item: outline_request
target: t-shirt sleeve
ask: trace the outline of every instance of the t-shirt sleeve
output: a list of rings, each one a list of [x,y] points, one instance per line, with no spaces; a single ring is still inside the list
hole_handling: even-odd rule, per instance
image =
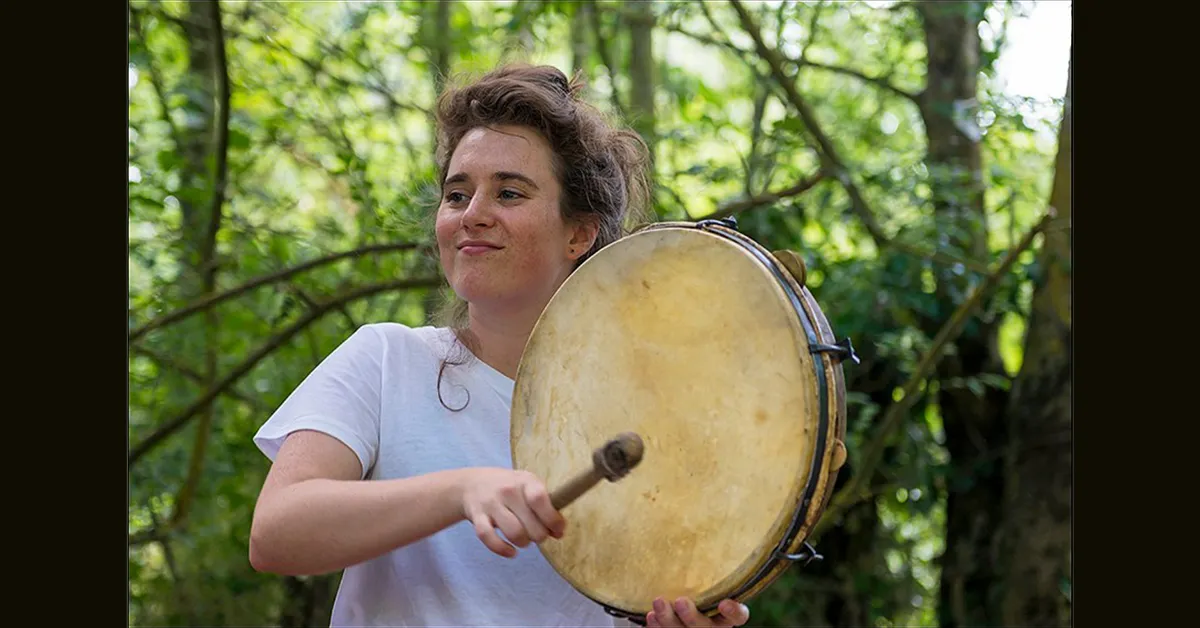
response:
[[[382,334],[369,326],[362,326],[323,360],[301,383],[255,434],[253,442],[273,462],[286,437],[297,430],[315,430],[336,438],[353,450],[362,465],[361,480],[374,465],[378,451],[381,397],[383,342]]]

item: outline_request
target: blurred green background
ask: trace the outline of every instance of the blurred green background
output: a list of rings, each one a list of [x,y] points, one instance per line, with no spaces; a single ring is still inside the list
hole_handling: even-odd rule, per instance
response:
[[[807,264],[809,284],[840,338],[851,337],[863,363],[847,365],[849,457],[834,502],[812,540],[825,560],[794,569],[750,605],[755,626],[1068,626],[1071,606],[1071,333],[1070,2],[222,2],[136,2],[129,8],[129,618],[132,625],[327,625],[338,576],[291,578],[255,573],[246,555],[252,509],[269,463],[250,442],[257,428],[317,363],[362,323],[385,321],[422,325],[444,289],[429,244],[431,185],[434,181],[431,107],[447,73],[482,72],[507,59],[547,63],[585,75],[591,100],[633,125],[654,148],[656,216],[661,220],[736,215],[740,229],[770,248],[797,250]]]

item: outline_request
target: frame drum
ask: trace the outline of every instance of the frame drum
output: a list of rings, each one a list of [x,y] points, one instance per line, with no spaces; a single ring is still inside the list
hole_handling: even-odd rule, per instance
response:
[[[539,550],[564,579],[613,615],[641,623],[656,596],[693,598],[701,612],[713,616],[722,598],[744,601],[762,591],[794,561],[819,558],[804,540],[828,503],[838,468],[845,462],[845,403],[841,359],[857,359],[849,342],[835,343],[828,322],[804,283],[804,264],[791,252],[770,252],[736,230],[733,220],[655,223],[604,248],[577,268],[558,290],[539,319],[526,346],[515,382],[511,419],[513,468],[534,472],[552,489],[592,465],[592,452],[618,432],[633,431],[644,439],[644,460],[625,478],[595,487],[562,510],[568,522],[564,539],[548,539]]]

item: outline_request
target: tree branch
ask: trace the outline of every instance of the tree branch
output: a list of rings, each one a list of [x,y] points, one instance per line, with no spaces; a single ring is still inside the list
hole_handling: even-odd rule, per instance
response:
[[[164,91],[162,78],[153,62],[148,60],[146,68],[148,72],[151,85],[159,102],[162,117],[168,128],[169,135],[177,150],[183,150],[183,144],[177,127],[170,114],[171,111],[166,94]],[[130,6],[130,23],[137,37],[148,50],[148,43],[144,31],[142,21],[142,11]]]
[[[219,2],[208,4],[212,31],[211,38],[219,116],[214,127],[215,143],[215,162],[213,186],[208,225],[203,246],[206,282],[208,286],[205,290],[211,290],[216,271],[215,256],[215,244],[220,226],[228,175],[227,167],[230,112],[230,90],[225,41]]]
[[[390,111],[401,110],[415,111],[428,116],[432,114],[429,110],[416,104],[400,102],[386,87],[369,82],[363,83],[358,83],[326,69],[319,63],[300,54],[280,43],[238,30],[233,30],[231,33],[252,43],[275,49],[285,53],[301,63],[315,76],[323,74],[343,89],[358,88],[375,93],[385,99]]]
[[[129,469],[144,455],[182,427],[217,396],[236,383],[260,362],[294,336],[329,312],[344,304],[387,291],[440,286],[442,279],[430,277],[410,280],[399,280],[369,285],[327,300],[307,313],[304,317],[273,337],[178,415],[167,421],[148,437],[131,449],[128,458]]]
[[[133,342],[150,331],[170,324],[261,286],[284,281],[298,274],[320,266],[330,264],[341,260],[361,257],[380,252],[410,250],[426,245],[418,243],[406,243],[402,242],[371,245],[352,250],[329,255],[253,279],[241,285],[210,297],[206,297],[180,309],[155,319],[130,332],[128,342]]]
[[[216,241],[220,229],[228,174],[227,168],[230,109],[230,89],[221,11],[219,1],[205,4],[209,24],[208,41],[212,58],[213,78],[218,117],[213,126],[214,167],[208,223],[201,245],[202,290],[209,297],[215,292],[217,270],[216,255]],[[190,458],[186,477],[174,501],[172,526],[181,526],[189,513],[203,470],[213,417],[213,409],[211,401],[200,409],[199,425]],[[217,363],[215,340],[217,325],[215,313],[212,309],[205,311],[205,351],[206,357],[205,386],[211,386],[216,377]]]
[[[394,92],[382,70],[382,64],[373,60],[368,46],[364,45],[363,50],[368,59],[364,62],[348,51],[336,41],[329,41],[328,35],[305,22],[294,18],[285,10],[275,4],[262,4],[290,25],[304,29],[315,37],[315,43],[325,56],[336,56],[352,63],[365,74],[374,78],[376,82],[367,81],[363,86],[387,99],[390,113],[395,116],[397,109],[405,108],[423,113],[428,116],[433,113],[418,105],[404,105],[391,96]],[[448,19],[451,1],[438,2],[439,20],[444,11]],[[439,59],[435,54],[434,58],[439,67],[447,67]],[[438,32],[445,32],[449,30],[448,26]],[[294,51],[288,50],[291,54],[295,55]],[[303,58],[301,63],[307,63]]]
[[[288,286],[289,291],[296,295],[305,305],[306,308],[311,309],[319,307],[319,302],[311,297],[307,292],[300,287],[293,284]],[[356,329],[359,325],[350,312],[347,305],[343,304],[337,308],[347,323],[350,329]]]
[[[798,69],[808,66],[822,69],[854,77],[882,88],[907,99],[920,107],[920,95],[908,92],[897,87],[884,77],[870,77],[861,72],[847,68],[811,61],[808,56],[808,51],[815,40],[819,17],[824,6],[823,0],[814,7],[809,26],[809,37],[801,51],[799,59],[796,63]]]
[[[201,374],[193,369],[169,356],[157,352],[139,344],[131,345],[131,352],[142,355],[162,365],[178,372],[194,382],[201,384],[208,384],[206,378]],[[253,398],[239,391],[235,387],[223,392],[229,397],[245,404],[260,412],[266,410],[266,406]]]
[[[892,239],[886,244],[891,248],[917,257],[924,258],[950,266],[960,264],[965,268],[984,275],[988,274],[990,271],[986,263],[963,257],[951,252],[935,249],[926,249],[919,246],[906,243],[896,239]]]
[[[811,535],[814,540],[836,522],[850,507],[870,496],[866,489],[882,458],[885,447],[892,436],[903,423],[909,411],[920,396],[920,386],[939,361],[945,348],[960,335],[968,319],[981,303],[985,294],[990,293],[1008,272],[1021,254],[1030,247],[1038,234],[1047,230],[1054,220],[1056,213],[1051,207],[1042,219],[1010,250],[999,264],[956,310],[942,327],[902,388],[902,398],[888,406],[871,440],[864,445],[861,457],[853,476],[833,498]]]
[[[799,195],[807,191],[825,179],[824,172],[819,172],[814,175],[801,181],[794,186],[784,189],[765,193],[744,199],[726,203],[710,214],[702,219],[715,219],[724,218],[743,211],[775,202],[782,199]]]
[[[850,177],[832,142],[819,126],[812,111],[794,87],[794,81],[788,80],[783,71],[785,59],[781,53],[767,48],[753,19],[746,15],[743,25],[753,38],[760,56],[767,61],[785,100],[796,108],[805,124],[819,144],[819,151],[830,172],[841,173],[837,178],[845,187],[851,198],[854,210],[879,248],[889,247],[897,251],[949,265],[958,264],[977,273],[988,274],[989,268],[985,263],[938,250],[931,250],[889,238],[875,219],[875,215]],[[871,77],[857,71],[807,60],[807,50],[814,40],[819,15],[824,3],[815,6],[809,26],[810,36],[801,53],[801,58],[797,63],[798,67],[810,66],[854,76],[899,94],[920,106],[920,95],[907,92],[892,85],[882,78]],[[687,31],[672,23],[665,28],[700,42],[731,50],[752,66],[750,53],[737,47],[722,33],[724,41],[710,36]],[[736,202],[720,209],[710,217],[717,218],[778,200],[774,195],[782,197],[795,188]],[[708,10],[701,4],[702,9],[714,28],[719,29]],[[827,176],[822,172],[814,184]],[[736,6],[741,16],[746,14]]]
[[[137,533],[127,536],[127,545],[132,548],[151,542],[166,542],[167,535],[161,531],[156,527],[151,527]]]
[[[852,208],[859,217],[878,248],[885,248],[888,239],[875,217],[872,210],[850,175],[843,160],[830,139],[822,130],[813,111],[796,89],[795,84],[784,72],[784,57],[777,51],[767,46],[762,37],[761,31],[754,19],[745,9],[739,0],[729,0],[738,15],[743,27],[753,39],[759,55],[766,60],[777,83],[783,88],[789,102],[798,112],[804,124],[819,146],[822,159],[825,163],[822,169],[842,184],[852,201]]]
[[[865,82],[876,86],[902,97],[919,106],[921,102],[921,94],[907,91],[893,84],[885,76],[870,76],[858,70],[803,59],[798,62],[799,67],[811,67],[849,76],[855,77]]]
[[[733,53],[747,63],[747,66],[753,69],[752,58],[752,53],[738,47],[730,42],[721,41],[707,35],[696,33],[686,30],[678,24],[668,24],[663,26],[664,30],[676,33],[699,42],[727,50]]]

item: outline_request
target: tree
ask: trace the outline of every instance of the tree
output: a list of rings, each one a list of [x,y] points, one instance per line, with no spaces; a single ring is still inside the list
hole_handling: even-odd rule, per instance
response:
[[[999,593],[999,622],[1005,625],[1069,625],[1071,621],[1071,521],[1073,470],[1071,442],[1072,424],[1071,187],[1071,66],[1068,66],[1067,85],[1059,134],[1055,174],[1049,201],[1063,227],[1047,231],[1039,254],[1030,315],[1021,368],[1013,384],[1006,411],[1010,440],[1004,456],[1005,488],[1004,519],[994,556],[998,556],[1004,585]]]

